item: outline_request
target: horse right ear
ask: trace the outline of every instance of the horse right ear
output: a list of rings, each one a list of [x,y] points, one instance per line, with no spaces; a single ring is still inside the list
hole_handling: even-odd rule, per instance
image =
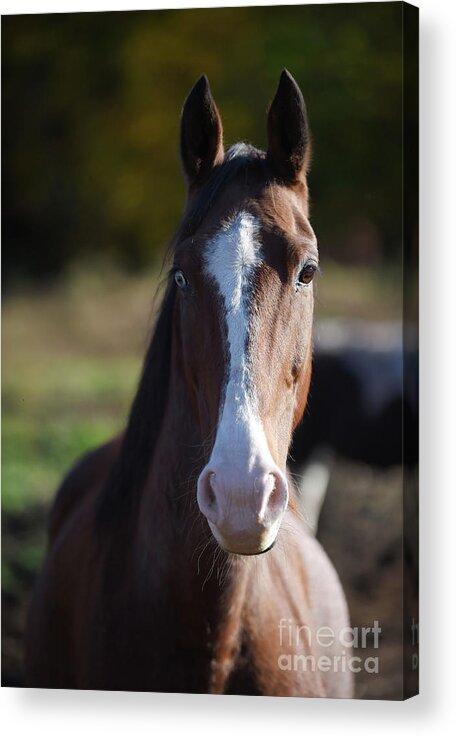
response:
[[[181,116],[180,150],[183,166],[190,188],[201,185],[209,175],[215,166],[223,161],[224,154],[223,145],[223,131],[220,115],[212,97],[207,77],[203,75],[196,83],[185,100]]]
[[[267,157],[274,171],[281,177],[289,181],[296,181],[303,178],[306,172],[310,153],[310,137],[305,104],[300,88],[290,73],[284,69],[281,75],[277,91],[269,110],[267,121],[268,143]]]

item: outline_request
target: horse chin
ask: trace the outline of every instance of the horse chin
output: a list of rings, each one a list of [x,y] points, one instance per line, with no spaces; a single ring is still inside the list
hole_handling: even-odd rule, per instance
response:
[[[270,529],[260,535],[248,535],[244,533],[241,535],[225,535],[212,523],[208,521],[211,530],[214,537],[221,549],[230,554],[241,556],[257,556],[268,552],[274,547],[278,531],[280,525],[280,521]]]

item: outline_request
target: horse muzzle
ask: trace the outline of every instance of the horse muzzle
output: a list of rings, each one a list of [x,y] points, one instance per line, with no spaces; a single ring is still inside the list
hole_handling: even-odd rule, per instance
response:
[[[197,499],[200,510],[206,518],[213,534],[221,548],[231,553],[246,555],[253,555],[265,552],[274,544],[288,501],[288,485],[285,477],[278,467],[272,463],[248,465],[243,469],[233,464],[209,463],[201,473],[198,482]]]

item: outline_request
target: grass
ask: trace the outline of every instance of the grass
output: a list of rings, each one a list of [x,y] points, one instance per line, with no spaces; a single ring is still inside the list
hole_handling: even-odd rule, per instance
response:
[[[128,279],[116,273],[95,270],[89,273],[76,272],[69,278],[46,292],[22,291],[6,299],[3,310],[2,451],[2,510],[19,512],[31,504],[47,502],[51,499],[62,476],[82,453],[110,438],[123,427],[138,376],[150,322],[152,299],[157,281],[154,274],[135,279]]]
[[[33,362],[18,359],[4,374],[2,440],[3,455],[2,474],[2,503],[4,508],[17,511],[31,503],[45,501],[52,495],[60,478],[78,456],[90,448],[99,444],[121,429],[139,368],[139,356],[113,356],[108,358],[53,356],[48,358],[40,357]]]

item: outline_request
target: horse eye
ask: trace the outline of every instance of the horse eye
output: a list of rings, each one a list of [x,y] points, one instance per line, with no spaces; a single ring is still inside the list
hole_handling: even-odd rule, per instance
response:
[[[310,284],[309,283],[312,281],[316,271],[317,271],[317,266],[310,264],[304,266],[299,274],[298,279],[297,286]]]
[[[185,276],[181,270],[177,270],[174,274],[174,279],[176,284],[180,289],[185,288],[188,284],[188,282]]]

